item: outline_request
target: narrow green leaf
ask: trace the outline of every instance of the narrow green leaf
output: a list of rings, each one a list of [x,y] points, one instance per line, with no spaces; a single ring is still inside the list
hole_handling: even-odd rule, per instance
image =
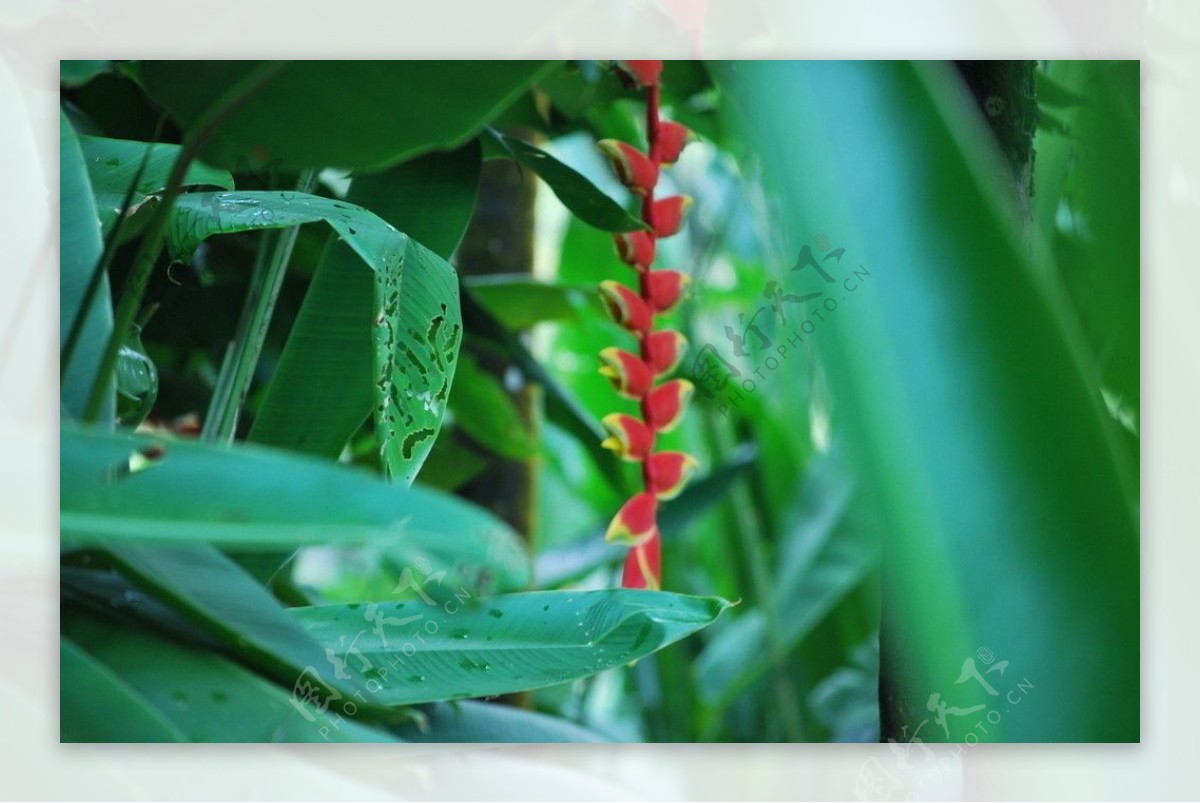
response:
[[[543,150],[522,140],[504,134],[495,134],[501,145],[520,164],[538,174],[568,209],[583,222],[602,230],[612,232],[626,232],[648,228],[641,220],[625,211],[617,202],[602,192],[584,176]]]
[[[176,259],[189,259],[198,244],[211,235],[259,229],[283,228],[318,221],[326,221],[374,272],[374,297],[372,317],[361,321],[365,331],[373,331],[374,393],[376,433],[383,461],[390,474],[407,485],[413,481],[440,428],[453,378],[462,329],[456,273],[450,264],[374,214],[355,205],[301,193],[285,192],[243,192],[235,193],[194,193],[180,197],[173,210],[168,245]]]
[[[226,121],[202,154],[209,163],[226,168],[273,163],[285,169],[329,166],[366,171],[381,170],[429,151],[458,147],[470,139],[554,64],[540,61],[299,61],[286,63],[248,102],[240,106]],[[235,82],[255,68],[256,61],[146,61],[139,64],[141,79],[149,94],[170,111],[186,130]]]
[[[107,237],[121,212],[123,201],[136,176],[137,182],[127,215],[135,217],[165,189],[171,171],[182,150],[180,145],[151,143],[86,136],[81,136],[80,141],[102,227],[103,236]],[[214,169],[194,160],[189,166],[181,187],[213,186],[229,190],[234,190],[234,179],[227,171]],[[133,228],[126,228],[121,239],[126,239],[136,233]],[[139,178],[138,171],[145,160],[145,167]]]
[[[100,224],[80,142],[65,114],[60,114],[60,349],[64,346],[73,323],[81,313],[89,283],[100,262],[103,249]],[[87,311],[82,333],[67,371],[61,382],[60,397],[64,410],[76,417],[82,417],[92,384],[97,376],[107,342],[113,330],[113,314],[107,275],[102,277],[94,302]],[[105,388],[100,420],[111,423],[115,417],[115,382]]]
[[[153,705],[120,677],[66,638],[60,639],[60,742],[117,743],[187,742],[187,737],[161,714]]]
[[[336,605],[290,609],[288,614],[350,667],[361,667],[365,677],[364,696],[380,704],[395,705],[488,696],[547,686],[589,676],[639,659],[712,623],[729,604],[721,599],[625,589],[581,592],[561,591],[523,593],[486,598],[452,597],[439,604],[422,600],[366,607]]]

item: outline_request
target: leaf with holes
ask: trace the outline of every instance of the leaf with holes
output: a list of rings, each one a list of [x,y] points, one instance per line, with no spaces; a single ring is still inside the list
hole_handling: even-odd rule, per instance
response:
[[[319,221],[327,222],[375,273],[374,319],[362,320],[362,327],[374,330],[374,386],[376,432],[383,461],[391,475],[408,485],[414,480],[440,429],[453,377],[462,331],[456,272],[450,264],[368,210],[354,205],[302,193],[260,191],[227,193],[191,193],[180,198],[172,212],[168,244],[174,259],[189,259],[198,244],[211,235],[261,229],[281,228]]]

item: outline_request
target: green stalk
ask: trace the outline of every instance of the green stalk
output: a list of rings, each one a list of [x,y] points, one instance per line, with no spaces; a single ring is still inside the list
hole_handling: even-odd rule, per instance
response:
[[[99,370],[93,383],[84,414],[84,421],[96,421],[103,403],[105,388],[115,370],[120,348],[136,317],[154,266],[163,248],[164,238],[174,204],[190,163],[227,118],[259,90],[285,66],[285,62],[263,62],[240,79],[204,112],[183,144],[183,148],[172,170],[160,204],[149,222],[141,241],[114,317],[114,326]]]
[[[148,143],[144,154],[123,199],[117,219],[108,237],[102,256],[93,271],[83,297],[82,304],[73,320],[60,356],[60,380],[66,376],[79,341],[87,318],[99,292],[103,277],[107,274],[115,255],[121,234],[125,226],[136,189],[143,175],[151,154],[153,144],[158,142],[165,120],[165,116],[159,116],[152,142]]]
[[[776,699],[777,709],[786,742],[800,742],[804,736],[800,715],[800,703],[787,669],[787,653],[784,644],[761,523],[755,513],[756,507],[744,479],[737,479],[731,490],[731,505],[736,522],[733,528],[737,535],[744,562],[749,571],[755,604],[762,610],[772,670],[772,690]],[[704,421],[716,446],[715,453],[727,453],[734,444],[727,427],[718,427],[711,410],[706,409]]]
[[[300,227],[291,226],[274,239],[274,247],[270,248],[265,236],[252,275],[248,294],[234,338],[226,354],[201,434],[201,439],[228,442],[233,440],[241,408],[244,402],[268,332],[270,322]],[[311,169],[302,172],[296,190],[302,193],[309,193],[315,180],[315,171]],[[267,253],[271,254],[269,260],[261,257]]]

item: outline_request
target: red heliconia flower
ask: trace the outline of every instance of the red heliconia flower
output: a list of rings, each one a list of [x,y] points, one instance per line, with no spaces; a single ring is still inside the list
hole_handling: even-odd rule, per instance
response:
[[[656,376],[661,376],[670,372],[678,365],[682,358],[687,346],[686,338],[679,332],[672,330],[665,330],[648,333],[643,342],[643,358]]]
[[[628,143],[610,139],[598,141],[598,147],[608,158],[619,180],[632,191],[639,195],[646,195],[652,191],[658,180],[659,167],[650,157]]]
[[[691,277],[678,271],[668,270],[655,270],[643,276],[643,285],[651,304],[656,312],[666,312],[675,305],[691,282]]]
[[[671,121],[660,121],[658,129],[658,139],[659,157],[662,164],[673,164],[678,158],[683,148],[693,137],[692,132],[684,125]]]
[[[649,539],[629,551],[624,566],[622,581],[622,587],[627,588],[657,590],[661,589],[661,537],[657,529]]]
[[[625,328],[637,332],[643,332],[649,329],[652,323],[653,314],[646,302],[630,288],[615,281],[605,279],[600,286],[601,298],[610,314],[616,322]]]
[[[618,62],[621,68],[641,86],[647,87],[657,83],[661,75],[663,64],[662,60],[627,60]]]
[[[655,233],[660,238],[670,237],[675,234],[681,229],[684,218],[693,201],[688,195],[677,195],[655,201],[653,209],[653,216]]]
[[[650,489],[660,501],[676,498],[700,464],[691,455],[676,451],[666,451],[651,455],[648,459],[648,475],[650,479]]]
[[[687,380],[677,378],[654,389],[642,400],[643,412],[647,424],[657,432],[669,432],[677,425],[694,390],[693,384]]]
[[[601,422],[610,436],[602,442],[602,446],[615,452],[619,458],[634,462],[640,462],[646,459],[654,443],[654,433],[644,422],[633,416],[621,413],[613,413],[604,417]]]
[[[653,493],[643,492],[632,496],[620,509],[611,522],[605,536],[605,541],[621,543],[631,546],[643,543],[656,533],[657,500]]]
[[[693,200],[686,196],[654,197],[662,165],[675,162],[692,134],[685,126],[661,119],[659,82],[664,65],[661,61],[618,61],[624,83],[645,88],[648,154],[622,141],[602,140],[599,144],[623,184],[642,197],[642,221],[647,229],[614,235],[619,258],[642,274],[637,290],[609,280],[601,283],[601,295],[613,319],[639,337],[639,355],[613,347],[601,351],[602,371],[621,395],[639,402],[641,417],[616,412],[602,419],[608,436],[601,444],[625,460],[641,463],[644,489],[624,503],[608,528],[605,539],[630,545],[621,582],[625,588],[661,588],[661,534],[657,525],[657,504],[678,495],[699,464],[692,456],[680,451],[653,452],[657,434],[675,428],[695,387],[687,380],[675,379],[656,386],[656,381],[677,368],[686,348],[686,340],[678,331],[654,331],[655,314],[667,311],[679,301],[691,279],[675,270],[653,270],[657,239],[678,234]]]
[[[636,232],[619,233],[614,236],[618,255],[622,261],[640,271],[647,271],[654,260],[656,243],[654,235],[646,231],[634,231]]]
[[[623,396],[633,399],[641,399],[652,388],[654,376],[651,370],[641,358],[627,351],[611,346],[600,351],[600,358],[603,364],[599,372],[610,379],[617,392]]]

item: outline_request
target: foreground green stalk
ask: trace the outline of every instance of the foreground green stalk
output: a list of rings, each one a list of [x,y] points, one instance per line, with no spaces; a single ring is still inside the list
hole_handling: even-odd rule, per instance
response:
[[[270,322],[300,227],[294,225],[275,238],[270,258],[256,260],[247,297],[234,339],[225,357],[201,435],[206,440],[229,442],[233,440],[241,408],[244,402],[268,332]],[[315,171],[310,169],[302,173],[297,185],[297,192],[309,193],[315,180]],[[268,252],[268,239],[264,238],[264,253]]]

